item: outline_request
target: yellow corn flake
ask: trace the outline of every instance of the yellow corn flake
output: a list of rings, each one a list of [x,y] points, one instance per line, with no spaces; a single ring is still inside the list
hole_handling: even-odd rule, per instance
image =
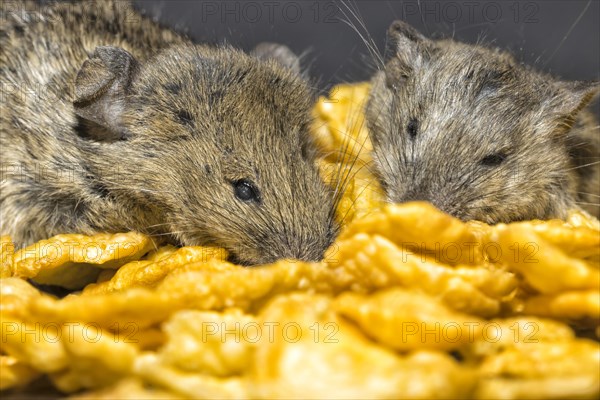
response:
[[[526,346],[512,347],[486,358],[479,367],[482,380],[475,396],[482,398],[531,398],[571,398],[575,395],[579,398],[597,398],[599,388],[598,367],[600,360],[600,347],[598,343],[586,340],[546,343],[530,343]],[[536,389],[532,383],[549,383],[550,388],[542,388]],[[505,388],[499,388],[498,382],[507,382],[511,384]]]
[[[338,292],[349,284],[348,277],[340,276],[320,263],[311,263],[287,260],[282,260],[273,264],[250,268],[246,268],[237,266],[220,270],[201,270],[191,269],[192,265],[180,270],[172,271],[156,289],[165,296],[176,299],[178,303],[184,304],[189,308],[203,310],[222,310],[229,307],[235,307],[245,310],[257,309],[271,297],[277,294],[295,290],[307,290],[330,294]]]
[[[588,213],[581,209],[573,209],[568,212],[567,223],[571,226],[576,228],[581,227],[586,227],[596,231],[600,231],[600,221],[596,218],[592,216]]]
[[[207,263],[211,261],[222,262],[227,258],[227,252],[221,248],[205,247],[190,247],[192,246],[178,249],[174,251],[169,250],[155,253],[151,255],[149,259],[133,261],[124,265],[108,280],[99,284],[86,288],[87,293],[109,292],[137,286],[146,287],[153,287],[158,283],[171,271],[184,265],[192,263]]]
[[[27,315],[34,320],[46,322],[55,321],[59,322],[78,321],[97,324],[102,327],[109,327],[113,324],[136,323],[141,328],[146,328],[183,308],[190,308],[202,310],[222,310],[228,307],[239,307],[245,309],[259,306],[267,299],[275,294],[291,290],[311,290],[329,293],[338,292],[351,283],[348,279],[341,277],[321,264],[289,261],[281,261],[275,264],[263,267],[247,268],[229,264],[195,263],[189,264],[168,274],[155,290],[143,288],[131,288],[127,290],[106,293],[100,292],[81,295],[71,295],[59,300],[46,296],[35,299],[28,304]]]
[[[353,85],[341,85],[333,87],[328,98],[320,97],[314,108],[315,119],[313,133],[317,145],[326,155],[325,159],[330,162],[336,162],[344,160],[349,161],[360,160],[362,165],[370,162],[372,147],[369,138],[365,120],[362,111],[365,104],[370,86],[368,83]]]
[[[114,384],[123,377],[133,372],[134,362],[138,355],[138,349],[128,339],[100,328],[95,324],[71,324],[64,325],[62,343],[69,361],[68,366],[65,370],[51,374],[50,377],[57,388],[64,392],[74,392],[84,388],[93,388],[104,387]]]
[[[12,356],[0,355],[0,390],[2,390],[13,387],[20,387],[24,386],[41,375],[41,373],[32,367]]]
[[[39,371],[45,373],[50,373],[62,370],[68,365],[69,360],[60,340],[61,330],[61,325],[57,323],[42,324],[37,322],[25,321],[9,317],[2,319],[2,340],[1,347],[2,353],[9,355]]]
[[[585,226],[574,227],[560,220],[552,220],[548,221],[535,221],[514,223],[509,225],[509,229],[533,232],[550,245],[560,249],[571,257],[583,259],[590,257],[596,257],[600,255],[600,230],[591,229]],[[501,230],[505,229],[506,225],[500,225],[496,228]]]
[[[95,391],[89,391],[80,395],[71,396],[72,399],[81,400],[112,400],[116,399],[123,400],[137,400],[141,399],[148,400],[162,400],[185,399],[188,397],[175,395],[174,393],[167,391],[149,387],[142,380],[134,378],[128,378],[120,381],[112,386]]]
[[[388,205],[379,213],[374,213],[351,224],[341,233],[340,239],[346,239],[360,233],[364,233],[383,236],[400,247],[408,249],[412,252],[430,254],[437,260],[450,264],[476,264],[482,262],[482,253],[477,234],[469,230],[467,225],[459,220],[440,211],[428,203],[420,202],[412,202],[398,205]]]
[[[177,368],[182,371],[205,373],[220,377],[224,377],[243,373],[249,366],[253,343],[261,336],[263,327],[259,325],[253,317],[235,309],[231,309],[223,313],[186,310],[175,314],[162,326],[169,339],[160,352],[163,362]]]
[[[97,284],[105,282],[111,280],[119,269],[118,270],[104,269],[103,269],[98,275],[96,282]],[[89,288],[93,286],[98,286],[94,284],[89,284],[83,289],[87,292]],[[126,264],[127,265],[131,263]]]
[[[135,375],[154,386],[168,391],[176,396],[180,396],[192,399],[248,399],[246,384],[243,379],[234,377],[228,378],[220,378],[208,375],[186,372],[170,366],[163,363],[161,359],[155,354],[144,354],[136,360],[135,369]]]
[[[595,321],[600,320],[600,292],[597,290],[590,290],[586,291],[568,291],[553,295],[537,295],[525,300],[524,305],[523,313],[527,314],[571,320],[589,319]]]
[[[6,318],[10,315],[19,318],[24,317],[27,306],[32,298],[36,298],[42,295],[39,291],[26,281],[18,278],[4,278],[0,280],[0,314],[2,318]]]
[[[596,398],[599,387],[598,368],[600,360],[600,345],[596,342],[583,339],[576,339],[572,330],[564,324],[552,320],[528,317],[501,319],[489,321],[483,326],[481,338],[468,347],[464,354],[468,362],[474,362],[478,367],[481,378],[474,394],[474,398],[504,398],[509,399],[532,398]],[[535,385],[547,385],[542,388]]]
[[[471,267],[457,268],[425,260],[409,251],[398,247],[384,237],[358,234],[351,239],[340,241],[334,256],[338,258],[339,268],[355,276],[352,288],[356,291],[366,291],[374,287],[380,288],[394,286],[421,290],[427,293],[438,296],[445,304],[458,311],[470,313],[484,317],[495,316],[500,310],[500,297],[511,294],[516,285],[516,281],[510,273],[500,270],[479,269],[475,272]],[[490,287],[490,283],[495,278],[499,283],[497,289],[484,294],[483,290]]]
[[[363,216],[384,204],[385,200],[385,195],[377,180],[372,172],[371,154],[372,148],[362,111],[367,97],[370,85],[366,83],[357,85],[342,85],[332,88],[329,98],[321,97],[314,108],[315,119],[313,133],[317,145],[325,156],[320,161],[319,165],[323,178],[336,192],[338,201],[336,215],[339,223],[346,223]]]
[[[9,277],[13,275],[13,263],[14,249],[14,245],[9,235],[4,235],[0,237],[0,278],[4,278]]]
[[[518,224],[498,225],[490,238],[490,243],[497,245],[493,249],[494,254],[489,256],[496,258],[524,276],[527,283],[542,293],[549,294],[559,293],[568,290],[600,290],[600,271],[592,267],[585,261],[567,254],[561,249],[550,243],[534,230],[526,225]]]
[[[144,351],[155,351],[165,344],[167,340],[165,332],[159,327],[153,327],[140,329],[138,325],[134,323],[129,323],[119,327],[115,326],[112,327],[115,334],[117,333],[123,336],[125,341],[134,343],[137,348]],[[113,329],[115,328],[120,328],[117,330]]]
[[[56,340],[56,336],[60,334],[61,326],[57,323],[41,324],[35,320],[28,319],[27,307],[30,302],[38,299],[43,295],[26,281],[16,278],[2,278],[0,282],[0,299],[1,339],[0,346],[2,354],[11,356],[16,360],[27,365],[41,372],[52,372],[62,368],[67,364],[67,358],[60,343]]]
[[[508,271],[503,267],[492,265],[484,265],[480,268],[471,268],[471,266],[460,266],[453,269],[454,273],[463,279],[473,284],[479,290],[483,293],[492,298],[500,299],[504,302],[508,301],[516,295],[518,288],[519,281],[512,272]]]
[[[513,399],[517,400],[528,399],[597,399],[600,391],[600,387],[598,379],[590,375],[578,377],[566,377],[554,376],[546,378],[535,378],[524,380],[516,379],[512,377],[506,378],[499,377],[482,381],[474,394],[474,398],[495,400],[502,399]]]
[[[272,265],[248,269],[239,267],[217,271],[188,270],[176,271],[165,278],[157,289],[166,296],[177,297],[179,302],[194,308],[208,310],[220,310],[228,307],[255,308],[271,296],[291,290],[310,291],[327,294],[334,294],[346,290],[363,292],[395,285],[420,289],[432,294],[438,294],[452,307],[462,311],[469,310],[479,315],[495,315],[499,310],[499,298],[512,292],[516,284],[513,275],[502,270],[462,268],[456,268],[422,261],[411,255],[403,264],[401,251],[391,243],[380,237],[371,238],[358,235],[346,244],[341,243],[334,253],[330,254],[331,260],[329,264],[282,261]],[[494,281],[498,283],[492,290],[487,291]]]
[[[57,285],[74,289],[80,288],[87,284],[95,281],[100,271],[96,268],[89,268],[93,266],[114,269],[130,261],[138,259],[155,246],[149,237],[138,233],[132,232],[120,234],[100,234],[92,236],[86,236],[76,234],[58,235],[50,239],[41,241],[17,251],[14,256],[13,267],[13,276],[28,278],[34,278],[39,283]]]
[[[366,166],[352,165],[340,163],[333,163],[321,162],[320,167],[325,181],[334,189],[337,194],[336,215],[338,223],[342,225],[347,224],[356,219],[364,216],[382,207],[385,203],[385,194],[378,183],[368,170]]]
[[[180,249],[172,245],[166,245],[158,248],[148,253],[143,259],[149,261],[155,262],[160,261],[166,258]]]
[[[338,220],[343,223],[347,223],[363,216],[383,205],[385,201],[385,195],[373,173],[373,168],[371,156],[372,148],[362,111],[367,98],[370,85],[367,83],[354,85],[342,85],[332,88],[329,98],[321,97],[315,107],[314,112],[316,117],[315,122],[314,135],[317,145],[325,155],[320,165],[322,173],[326,181],[337,190],[342,192],[337,209]]]
[[[371,343],[354,327],[335,315],[331,307],[331,301],[328,297],[302,294],[292,294],[275,298],[260,314],[260,324],[272,323],[271,337],[264,336],[260,346],[256,348],[255,360],[250,372],[250,392],[253,398],[450,398],[461,397],[468,393],[475,382],[475,375],[459,366],[449,357],[441,353],[419,352],[404,358],[385,348]]]
[[[480,361],[481,358],[500,353],[506,349],[514,347],[516,348],[525,347],[532,343],[555,343],[570,342],[575,340],[575,335],[573,331],[563,323],[556,321],[534,317],[512,317],[514,318],[494,319],[485,321],[481,328],[481,335],[474,341],[463,349],[464,355],[470,360]]]
[[[366,85],[341,85],[315,106],[315,140],[324,156],[319,166],[325,180],[337,194],[337,217],[343,231],[321,262],[282,261],[250,269],[229,263],[225,250],[209,247],[156,247],[149,237],[139,234],[60,235],[15,252],[9,236],[1,237],[0,304],[1,329],[0,356],[0,384],[3,389],[20,386],[27,390],[27,382],[44,375],[63,393],[78,393],[79,398],[382,398],[597,398],[599,393],[600,344],[577,337],[564,320],[583,330],[600,332],[600,222],[582,211],[571,210],[567,221],[529,221],[491,226],[479,221],[462,222],[423,202],[388,206],[372,170],[371,147],[361,111],[369,91]],[[41,293],[23,278],[82,290],[60,299]]]
[[[46,296],[35,299],[28,304],[27,311],[30,319],[46,323],[54,322],[63,323],[75,321],[95,324],[100,327],[108,328],[112,326],[124,326],[131,323],[136,324],[140,330],[165,319],[174,312],[182,308],[183,304],[178,303],[169,293],[163,294],[143,288],[133,288],[127,291],[85,296],[71,295],[59,300]]]
[[[334,304],[335,308],[345,316],[356,323],[370,336],[387,346],[403,351],[423,349],[440,350],[451,350],[477,339],[484,321],[479,318],[455,312],[444,305],[431,296],[422,293],[397,289],[391,289],[368,296],[358,294],[346,293],[337,298]]]

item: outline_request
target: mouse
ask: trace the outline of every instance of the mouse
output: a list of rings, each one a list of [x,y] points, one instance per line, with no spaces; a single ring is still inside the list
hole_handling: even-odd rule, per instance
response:
[[[595,216],[600,217],[600,133],[598,123],[588,107],[600,90],[598,81],[563,81],[519,62],[507,51],[448,39],[431,40],[405,21],[393,21],[387,32],[385,53],[382,66],[372,77],[372,86],[365,108],[366,121],[372,143],[375,174],[382,186],[389,202],[425,201],[462,220],[479,220],[490,224],[537,219],[566,218],[568,209],[582,209]]]
[[[17,3],[17,10],[5,10],[0,27],[2,99],[0,120],[1,124],[2,172],[0,200],[2,233],[10,235],[18,248],[58,234],[139,231],[164,242],[185,246],[208,245],[227,249],[231,261],[243,265],[265,264],[283,258],[319,261],[340,230],[335,218],[335,193],[321,178],[316,163],[317,151],[309,133],[315,92],[299,68],[299,60],[286,45],[262,44],[249,54],[228,45],[197,44],[149,19],[121,0],[92,3]]]

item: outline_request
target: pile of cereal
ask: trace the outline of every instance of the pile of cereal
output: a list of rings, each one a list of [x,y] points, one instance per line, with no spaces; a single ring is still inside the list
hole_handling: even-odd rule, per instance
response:
[[[250,269],[226,262],[227,252],[221,248],[157,246],[151,238],[137,233],[56,236],[15,252],[10,237],[2,237],[0,299],[1,328],[0,359],[0,388],[18,391],[43,378],[59,390],[78,398],[550,398],[597,398],[600,392],[600,293],[600,223],[584,213],[574,210],[567,221],[531,221],[491,226],[477,222],[462,223],[425,203],[386,205],[369,168],[370,146],[360,109],[368,91],[367,85],[347,85],[336,88],[329,99],[321,99],[316,107],[315,139],[326,154],[321,161],[324,177],[341,188],[343,195],[337,215],[345,228],[319,264],[287,260]],[[28,280],[80,290],[60,299],[37,290]]]

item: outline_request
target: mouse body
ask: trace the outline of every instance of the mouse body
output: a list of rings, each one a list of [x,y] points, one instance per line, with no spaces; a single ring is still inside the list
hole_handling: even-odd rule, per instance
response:
[[[335,193],[321,181],[315,161],[315,150],[309,134],[314,93],[298,69],[298,59],[283,45],[262,46],[251,55],[227,46],[197,45],[142,16],[121,1],[105,1],[86,8],[85,4],[61,3],[43,7],[32,3],[3,17],[0,25],[2,98],[1,115],[2,176],[0,197],[2,234],[10,234],[19,248],[55,234],[140,231],[179,245],[211,245],[225,247],[233,261],[248,265],[267,263],[283,257],[318,261],[339,230],[333,214]]]
[[[600,90],[599,82],[571,82],[561,81],[518,62],[507,52],[478,45],[465,44],[450,39],[436,40],[429,39],[403,21],[395,21],[388,31],[385,66],[375,74],[366,108],[367,122],[374,148],[374,157],[378,178],[391,202],[424,200],[463,220],[475,219],[490,223],[535,219],[565,218],[569,209],[579,207],[598,217],[600,213],[600,133],[598,123],[586,107]]]

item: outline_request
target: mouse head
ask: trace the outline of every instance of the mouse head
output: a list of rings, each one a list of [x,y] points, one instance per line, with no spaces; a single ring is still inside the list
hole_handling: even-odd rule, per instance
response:
[[[235,261],[245,264],[267,263],[280,258],[319,260],[336,235],[338,229],[333,217],[333,194],[320,179],[308,130],[314,97],[296,69],[297,59],[283,46],[264,46],[252,56],[233,49],[183,45],[165,50],[141,65],[125,50],[112,47],[98,49],[83,66],[76,80],[75,107],[79,116],[98,125],[92,132],[102,153],[97,162],[109,161],[108,169],[119,167],[118,179],[103,183],[113,196],[119,196],[124,204],[130,204],[132,209],[151,210],[162,230],[184,245],[217,245],[227,249]]]
[[[448,40],[432,41],[403,22],[397,20],[388,31],[387,64],[375,77],[366,112],[380,181],[385,188],[390,201],[426,200],[443,210],[464,220],[477,219],[491,223],[536,218],[560,217],[573,200],[574,182],[566,141],[577,114],[599,90],[598,82],[563,82],[534,71],[518,63],[507,53]]]

